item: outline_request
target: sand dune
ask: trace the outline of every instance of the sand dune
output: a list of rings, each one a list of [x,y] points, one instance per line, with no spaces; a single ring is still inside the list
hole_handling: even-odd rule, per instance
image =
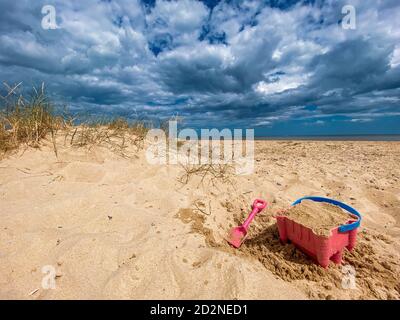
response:
[[[49,144],[37,149],[27,148],[0,161],[0,298],[5,299],[286,299],[375,299],[400,298],[399,278],[400,274],[399,246],[400,228],[400,142],[327,142],[261,141],[256,143],[256,172],[250,176],[230,176],[228,182],[192,175],[186,185],[178,181],[184,171],[177,165],[149,165],[142,150],[133,158],[124,158],[105,148],[95,147],[89,150],[60,146],[57,158]],[[328,271],[318,267],[290,245],[284,246],[278,242],[273,214],[303,195],[319,195],[333,197],[356,207],[364,217],[355,253],[345,253],[344,262],[355,267],[357,288],[350,290],[341,288],[341,267],[331,265]],[[250,204],[255,197],[265,198],[271,205],[255,221],[245,244],[238,251],[229,247],[224,239],[230,227],[235,225],[248,213]],[[42,267],[52,265],[56,271],[56,288],[42,289]]]

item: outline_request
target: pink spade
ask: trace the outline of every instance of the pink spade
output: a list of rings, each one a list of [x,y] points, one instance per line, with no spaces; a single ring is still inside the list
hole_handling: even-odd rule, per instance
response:
[[[247,234],[248,228],[250,224],[254,218],[256,214],[262,211],[267,205],[267,204],[264,200],[256,199],[253,203],[252,207],[252,211],[242,225],[231,229],[229,236],[227,240],[230,244],[236,248],[239,248],[243,241],[244,241]]]

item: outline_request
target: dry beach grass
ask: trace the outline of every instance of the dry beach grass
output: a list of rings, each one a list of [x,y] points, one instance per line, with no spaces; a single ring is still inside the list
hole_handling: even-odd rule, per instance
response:
[[[28,98],[17,91],[21,83],[11,87],[5,83],[7,94],[1,97],[2,107],[0,111],[0,151],[3,155],[22,146],[27,146],[39,148],[41,140],[50,138],[53,145],[53,152],[58,156],[56,139],[60,136],[64,137],[63,145],[69,145],[75,147],[84,147],[89,149],[95,146],[104,146],[123,156],[128,156],[125,151],[128,146],[135,146],[137,150],[142,148],[148,128],[142,121],[130,122],[122,118],[104,120],[94,119],[79,122],[79,126],[74,124],[77,119],[65,114],[57,114],[54,106],[45,91],[44,84],[39,88],[34,87]]]

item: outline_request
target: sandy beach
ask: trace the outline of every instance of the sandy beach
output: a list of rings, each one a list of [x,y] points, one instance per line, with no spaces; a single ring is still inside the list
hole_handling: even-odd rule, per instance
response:
[[[44,141],[40,148],[22,148],[0,161],[0,299],[35,299],[400,299],[400,142],[282,141],[256,141],[255,171],[252,175],[240,176],[227,172],[223,179],[193,174],[183,182],[184,171],[180,165],[152,165],[147,162],[143,150],[132,150],[134,156],[124,157],[105,147],[77,148],[60,143],[57,158],[50,141]],[[294,200],[307,195],[327,196],[344,202],[356,208],[363,216],[355,250],[344,253],[343,265],[350,265],[355,269],[356,289],[342,288],[343,268],[332,263],[328,269],[322,269],[291,245],[282,245],[279,240],[274,216],[278,210],[288,207]],[[252,201],[259,196],[270,204],[253,222],[247,239],[240,249],[234,249],[224,240],[230,228],[237,225],[249,212]],[[44,266],[52,266],[56,272],[54,289],[43,289]]]

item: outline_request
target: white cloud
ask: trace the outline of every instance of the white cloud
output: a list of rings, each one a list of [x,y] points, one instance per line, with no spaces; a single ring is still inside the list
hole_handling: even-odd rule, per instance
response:
[[[400,65],[400,48],[398,45],[394,50],[391,58],[390,63],[391,68],[394,68]]]
[[[355,118],[348,121],[355,123],[361,123],[359,122],[363,123],[372,121],[374,119],[368,118]]]
[[[255,91],[267,95],[275,94],[277,93],[281,93],[287,90],[294,89],[298,88],[303,85],[306,85],[309,75],[289,75],[283,74],[285,75],[279,75],[277,81],[269,82],[261,81],[255,85]]]

